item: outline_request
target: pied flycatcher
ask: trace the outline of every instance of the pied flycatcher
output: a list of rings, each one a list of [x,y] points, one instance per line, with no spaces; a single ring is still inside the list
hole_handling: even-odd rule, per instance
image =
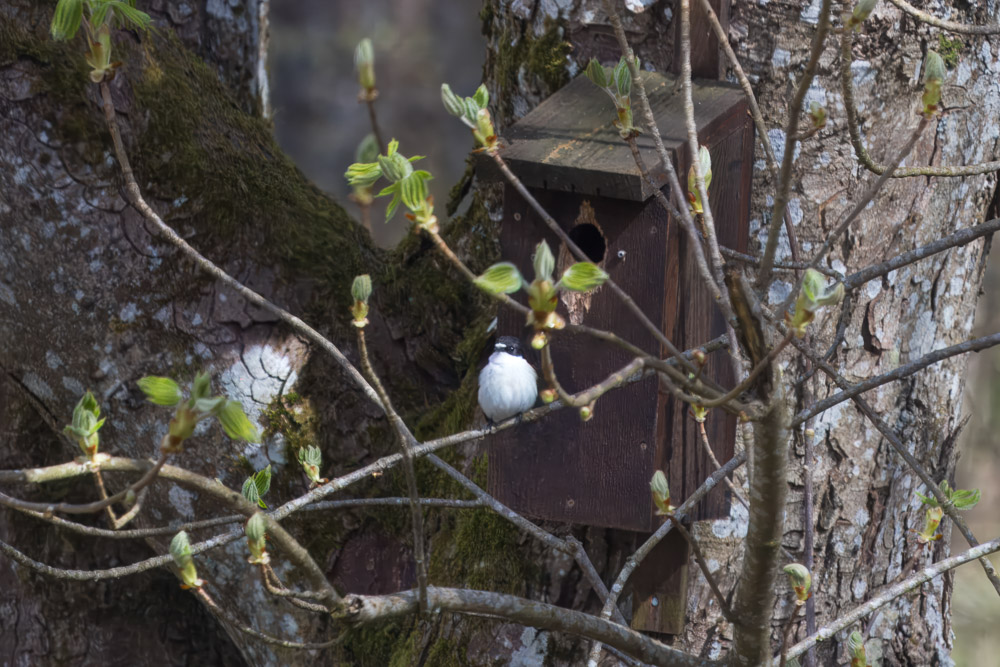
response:
[[[497,339],[494,350],[488,362],[479,375],[479,387],[478,398],[479,404],[488,420],[492,423],[499,422],[528,410],[535,404],[538,392],[536,371],[524,358],[521,344],[518,338],[510,336],[502,336]]]

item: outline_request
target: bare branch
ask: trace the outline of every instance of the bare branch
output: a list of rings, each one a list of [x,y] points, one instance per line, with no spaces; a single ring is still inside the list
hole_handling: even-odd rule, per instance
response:
[[[610,618],[627,582],[638,566],[652,550],[670,531],[674,525],[674,521],[668,518],[627,560],[609,591],[609,596],[602,609],[601,616],[604,620]],[[735,470],[746,461],[746,452],[740,452],[733,456],[724,466],[714,473],[675,510],[674,515],[678,520],[683,518],[724,478]],[[591,650],[587,667],[597,667],[601,649],[601,643],[596,641]]]
[[[796,427],[811,417],[815,416],[844,401],[870,390],[893,381],[907,377],[931,365],[960,354],[979,351],[1000,344],[1000,332],[991,335],[966,341],[949,347],[933,351],[914,361],[896,368],[891,371],[864,381],[853,384],[850,388],[817,402],[809,408],[801,411],[792,421],[792,426]]]
[[[270,644],[292,649],[315,650],[328,648],[336,644],[341,640],[340,636],[328,641],[319,643],[304,643],[281,639],[256,630],[244,624],[228,612],[217,605],[203,587],[192,591],[214,614],[223,619],[232,627],[243,633]]]
[[[357,332],[358,347],[363,370],[374,387],[384,411],[397,438],[403,458],[403,466],[410,503],[412,528],[414,540],[414,553],[421,612],[426,613],[427,567],[425,561],[426,550],[424,544],[423,514],[419,504],[419,496],[417,487],[412,446],[416,439],[394,409],[388,394],[374,370],[369,357],[363,327],[358,327]]]
[[[795,658],[822,641],[830,640],[839,632],[896,599],[918,588],[923,584],[948,571],[978,558],[983,558],[989,554],[1000,551],[1000,538],[970,549],[962,554],[948,558],[928,566],[901,582],[887,588],[867,602],[839,618],[813,635],[793,646],[788,652],[788,658]]]
[[[505,619],[536,628],[573,634],[598,640],[642,661],[666,667],[709,667],[719,664],[684,653],[622,625],[584,613],[510,595],[474,590],[429,587],[428,592],[431,609]],[[345,622],[359,624],[411,614],[416,610],[417,603],[413,591],[381,596],[348,596],[347,612],[341,616]]]
[[[202,255],[177,234],[146,202],[137,183],[121,138],[108,82],[102,82],[100,86],[106,122],[114,144],[114,150],[124,176],[128,200],[145,218],[155,226],[163,238],[180,250],[202,270],[238,293],[249,302],[275,315],[293,329],[330,354],[370,400],[380,406],[377,394],[337,346],[303,321],[245,286]]]
[[[955,247],[966,245],[977,239],[994,233],[1000,229],[1000,217],[972,227],[964,229],[915,249],[901,254],[886,261],[869,266],[848,276],[843,280],[846,290],[856,289],[870,280],[886,275],[892,271],[920,260]]]
[[[878,164],[871,157],[862,143],[857,110],[854,100],[851,67],[852,60],[853,30],[843,30],[841,38],[841,86],[851,140],[857,158],[864,167],[873,173],[884,175],[889,171],[889,177],[900,178],[923,176],[958,177],[990,173],[1000,169],[1000,160],[965,166],[932,166],[900,168]]]
[[[785,144],[771,219],[756,286],[763,292],[767,290],[773,275],[773,266],[782,224],[789,197],[795,149],[798,138],[798,126],[805,98],[816,72],[829,27],[829,20],[831,0],[823,0],[813,40],[809,59],[789,107],[787,124],[785,131]]]
[[[978,25],[958,23],[937,18],[914,7],[903,0],[890,0],[895,6],[919,21],[950,32],[975,35],[985,35],[1000,34],[1000,25]]]

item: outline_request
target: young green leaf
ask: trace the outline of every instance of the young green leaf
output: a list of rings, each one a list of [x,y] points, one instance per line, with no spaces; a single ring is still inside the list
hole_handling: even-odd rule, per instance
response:
[[[149,29],[151,23],[151,19],[149,15],[135,8],[133,3],[123,2],[119,0],[112,0],[108,3],[114,10],[116,17],[123,26],[129,24],[144,31]]]
[[[476,90],[472,98],[479,108],[485,108],[488,106],[489,98],[489,94],[486,87],[483,83]]]
[[[56,6],[50,29],[51,36],[58,41],[70,40],[74,37],[82,22],[84,0],[59,0]]]
[[[465,105],[464,100],[453,92],[447,83],[441,84],[441,91],[442,101],[448,113],[454,116],[461,117],[465,116]]]
[[[417,211],[423,208],[428,192],[424,179],[414,172],[399,182],[401,198],[404,204],[412,211]]]
[[[628,67],[627,62],[623,56],[614,70],[615,83],[618,94],[621,98],[629,98],[632,82],[631,72]]]
[[[215,413],[223,407],[227,400],[225,396],[218,396],[216,397],[197,399],[193,406],[196,411],[206,415]]]
[[[189,538],[186,531],[179,531],[172,539],[169,546],[169,552],[178,567],[182,567],[192,556]]]
[[[963,510],[971,509],[977,505],[981,497],[981,493],[979,489],[973,489],[971,490],[957,490],[952,494],[951,499],[956,509]]]
[[[609,278],[608,274],[595,264],[590,262],[580,262],[569,266],[556,286],[557,288],[580,292],[584,292],[600,286]]]
[[[508,262],[504,262],[492,265],[480,276],[475,279],[475,284],[486,292],[494,294],[513,293],[522,288],[523,279],[516,266]]]
[[[242,488],[242,494],[250,503],[255,503],[263,509],[267,509],[267,505],[263,502],[262,498],[269,490],[271,478],[271,467],[269,464],[267,467],[255,473],[246,479]]]
[[[206,398],[210,395],[211,389],[211,375],[203,372],[196,375],[192,385],[191,398],[195,400],[202,398]]]
[[[350,165],[345,173],[345,177],[350,185],[357,187],[370,187],[382,177],[381,169],[377,160],[378,156],[376,147],[376,155],[372,158],[374,162],[366,163],[359,162]]]
[[[152,403],[163,406],[173,406],[178,404],[182,398],[181,390],[176,382],[170,378],[157,376],[147,376],[140,379],[137,383],[139,387],[145,394],[148,400]]]
[[[595,58],[592,58],[588,64],[585,73],[586,75],[594,84],[603,89],[608,88],[608,81],[605,69]]]
[[[533,265],[535,273],[535,279],[540,280],[551,281],[553,272],[555,268],[555,259],[547,242],[543,240],[537,245],[533,258]]]
[[[257,427],[252,424],[246,415],[239,401],[227,400],[217,413],[218,418],[227,436],[235,440],[244,440],[251,443],[260,444],[261,437]]]

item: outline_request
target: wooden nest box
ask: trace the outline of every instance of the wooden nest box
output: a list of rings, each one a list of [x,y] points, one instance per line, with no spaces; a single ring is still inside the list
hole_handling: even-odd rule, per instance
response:
[[[617,117],[610,98],[581,75],[503,133],[501,154],[510,167],[572,239],[621,286],[681,351],[699,345],[725,332],[724,319],[702,282],[687,235],[653,197],[653,189],[641,178],[630,150],[611,122]],[[648,483],[657,469],[666,472],[673,504],[678,505],[716,469],[699,442],[698,426],[686,407],[651,377],[605,394],[596,403],[593,420],[583,423],[575,409],[563,409],[540,421],[502,432],[489,451],[489,492],[518,512],[535,518],[643,532],[653,532],[663,520],[656,515]],[[710,149],[713,177],[708,194],[720,244],[746,252],[754,132],[742,92],[724,83],[694,81],[693,101],[700,142]],[[567,391],[577,392],[597,383],[632,359],[624,350],[589,336],[558,332],[551,341],[556,376]],[[614,332],[643,349],[670,355],[606,285],[590,294],[561,293],[559,310],[568,321]],[[557,256],[557,277],[575,259],[510,184],[504,191],[501,257],[530,273],[532,250],[544,238]],[[646,90],[664,143],[685,190],[690,157],[679,82],[670,75],[643,73]],[[720,409],[712,409],[705,424],[716,458],[723,463],[733,455],[736,419]],[[728,517],[728,500],[721,484],[694,510],[693,519]],[[642,134],[637,141],[645,163],[670,199],[666,177],[650,136]],[[705,373],[725,388],[735,385],[732,370],[722,351],[710,355]],[[531,339],[522,314],[501,308],[497,333]],[[633,87],[633,107],[637,120],[640,115]]]
[[[700,345],[724,333],[724,319],[702,282],[688,237],[653,197],[654,190],[641,178],[630,149],[611,122],[617,117],[609,97],[581,75],[503,133],[501,154],[518,177],[573,240],[621,286],[681,351]],[[563,409],[542,420],[502,432],[489,448],[489,492],[519,513],[534,518],[650,533],[660,525],[648,486],[656,469],[666,472],[674,506],[689,496],[716,469],[699,442],[698,425],[685,406],[651,377],[610,392],[597,401],[592,421],[583,423],[575,409]],[[746,252],[754,131],[742,93],[734,86],[718,82],[694,81],[693,100],[700,143],[710,149],[713,177],[708,193],[720,244]],[[578,392],[602,380],[632,359],[626,351],[588,336],[559,332],[551,342],[556,375],[567,391]],[[606,285],[590,294],[561,293],[559,309],[567,321],[614,332],[645,350],[669,354]],[[501,257],[530,273],[532,250],[544,238],[557,256],[557,277],[575,259],[509,183],[504,192]],[[668,74],[642,73],[661,136],[685,191],[690,160],[679,80]],[[725,463],[733,454],[737,418],[720,409],[710,410],[705,427],[717,460]],[[728,491],[719,484],[691,515],[695,521],[729,516]],[[637,138],[641,154],[658,187],[672,200],[663,167],[649,135]],[[522,315],[501,307],[497,333],[531,340]],[[705,373],[727,388],[736,381],[724,352],[711,353]],[[683,622],[683,596],[671,595],[677,605],[672,618],[638,624],[642,629],[676,633]],[[662,564],[671,559],[686,581],[686,547],[674,543],[659,555]],[[489,159],[480,161],[482,175],[490,179],[501,178]],[[650,588],[662,587],[663,571],[650,573]],[[646,593],[647,611],[656,609],[655,594]],[[640,119],[637,97],[633,91],[635,120]],[[526,303],[524,292],[513,295]],[[675,580],[674,591],[686,586]],[[643,576],[634,577],[637,589]]]

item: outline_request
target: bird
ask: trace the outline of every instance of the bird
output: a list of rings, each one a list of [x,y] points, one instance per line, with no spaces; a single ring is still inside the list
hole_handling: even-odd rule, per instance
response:
[[[488,362],[479,374],[478,402],[490,424],[496,423],[520,414],[529,409],[535,404],[538,393],[536,371],[524,357],[520,340],[512,336],[501,336],[497,340]]]

